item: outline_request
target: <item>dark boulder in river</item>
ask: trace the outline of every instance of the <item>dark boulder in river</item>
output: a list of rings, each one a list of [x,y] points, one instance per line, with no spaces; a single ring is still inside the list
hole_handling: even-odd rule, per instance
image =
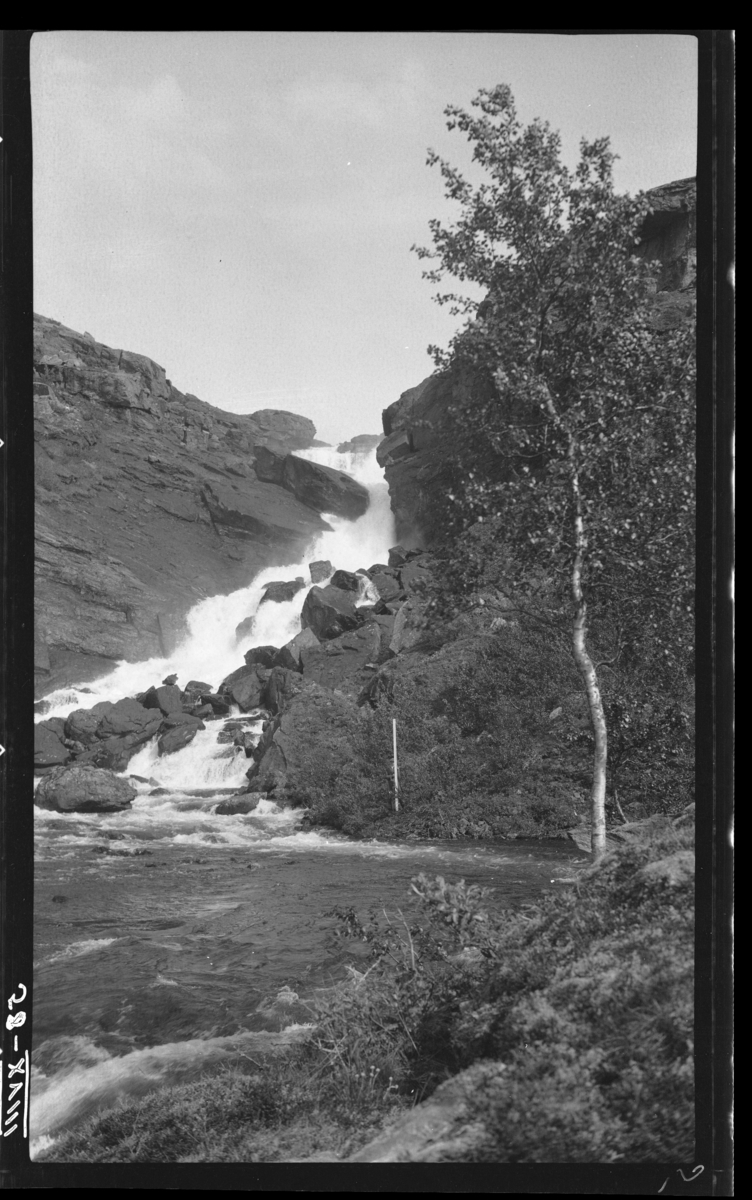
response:
[[[363,618],[354,604],[353,592],[329,585],[324,588],[313,586],[306,596],[301,615],[301,623],[304,629],[310,627],[319,639],[333,638],[362,624]]]
[[[95,767],[75,765],[56,767],[43,777],[35,793],[34,802],[37,807],[59,812],[118,812],[128,808],[138,793],[128,782],[107,770]]]
[[[263,794],[259,793],[250,793],[231,796],[219,803],[215,809],[215,813],[221,815],[231,815],[246,814],[255,810],[260,800],[264,798]]]
[[[201,720],[189,714],[180,713],[167,717],[161,727],[162,732],[158,742],[158,751],[160,756],[177,751],[188,745],[193,739],[198,731],[206,728]]]

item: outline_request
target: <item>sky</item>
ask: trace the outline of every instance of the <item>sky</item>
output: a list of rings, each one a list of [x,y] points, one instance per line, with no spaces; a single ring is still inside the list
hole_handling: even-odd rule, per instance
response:
[[[611,137],[617,190],[632,193],[696,174],[697,44],[689,34],[595,35],[398,32],[152,32],[63,30],[34,34],[31,53],[34,184],[34,310],[111,346],[148,355],[163,366],[175,386],[227,411],[242,413],[280,407],[312,418],[319,438],[334,444],[361,433],[380,432],[382,410],[433,371],[428,344],[446,345],[460,321],[431,301],[435,288],[421,277],[425,266],[409,247],[430,244],[429,219],[453,219],[438,170],[425,165],[429,146],[464,170],[472,154],[463,134],[446,130],[445,105],[468,107],[480,88],[509,83],[523,124],[540,117],[561,133],[563,160],[574,167],[581,138]]]

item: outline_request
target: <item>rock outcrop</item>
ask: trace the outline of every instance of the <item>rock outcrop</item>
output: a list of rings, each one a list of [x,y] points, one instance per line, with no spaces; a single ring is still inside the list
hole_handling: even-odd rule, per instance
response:
[[[376,453],[388,482],[398,537],[408,548],[417,544],[428,546],[441,540],[445,532],[437,518],[443,497],[452,490],[453,478],[451,469],[452,441],[448,418],[451,407],[461,414],[462,409],[482,404],[494,397],[493,385],[478,374],[457,368],[434,374],[405,392],[383,412],[384,437]],[[696,260],[696,181],[692,178],[673,182],[647,192],[653,210],[644,223],[636,253],[648,260],[662,263],[653,304],[653,319],[657,329],[670,329],[693,318],[695,307]]]
[[[118,659],[136,661],[171,653],[184,631],[184,615],[200,598],[244,586],[264,566],[299,560],[306,545],[327,527],[312,485],[298,488],[306,503],[282,484],[259,480],[253,462],[263,449],[282,459],[314,443],[315,429],[310,419],[267,409],[246,416],[225,412],[175,388],[161,367],[145,356],[110,348],[45,317],[35,317],[34,377],[36,513],[35,668],[39,695],[71,682],[80,683],[107,673]],[[335,471],[332,482],[324,468],[316,468],[317,477],[362,505],[361,487]],[[338,511],[327,495],[329,511]],[[307,472],[313,463],[293,470]]]

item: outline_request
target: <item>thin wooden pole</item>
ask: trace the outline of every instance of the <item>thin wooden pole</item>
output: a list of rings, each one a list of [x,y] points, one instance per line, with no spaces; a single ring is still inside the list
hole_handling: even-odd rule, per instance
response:
[[[397,725],[396,718],[393,718],[393,758],[394,780],[394,811],[399,812],[399,787],[398,772],[397,749]]]

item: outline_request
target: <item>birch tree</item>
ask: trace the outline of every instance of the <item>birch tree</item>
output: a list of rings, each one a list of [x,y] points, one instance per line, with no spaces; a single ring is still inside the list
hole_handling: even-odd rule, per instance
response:
[[[462,484],[453,499],[465,523],[504,516],[505,539],[522,561],[566,573],[571,602],[573,655],[587,698],[594,742],[591,807],[593,857],[605,852],[608,731],[598,672],[589,647],[589,601],[617,604],[630,595],[638,597],[637,618],[659,625],[691,603],[693,516],[693,426],[694,338],[689,328],[657,333],[651,321],[651,294],[655,289],[654,269],[636,254],[638,232],[650,208],[646,198],[616,194],[613,177],[614,157],[607,138],[581,142],[579,161],[573,172],[562,161],[559,135],[540,119],[525,128],[519,122],[508,86],[480,90],[469,111],[447,107],[448,128],[463,132],[473,147],[473,181],[431,150],[427,162],[441,170],[447,198],[460,209],[452,224],[431,220],[432,247],[412,247],[429,265],[423,276],[435,284],[449,278],[476,285],[482,300],[453,291],[438,293],[436,300],[467,320],[446,350],[430,347],[438,367],[482,370],[493,384],[488,400],[461,414],[464,428],[482,439],[484,453],[464,458],[460,438],[456,450]]]

